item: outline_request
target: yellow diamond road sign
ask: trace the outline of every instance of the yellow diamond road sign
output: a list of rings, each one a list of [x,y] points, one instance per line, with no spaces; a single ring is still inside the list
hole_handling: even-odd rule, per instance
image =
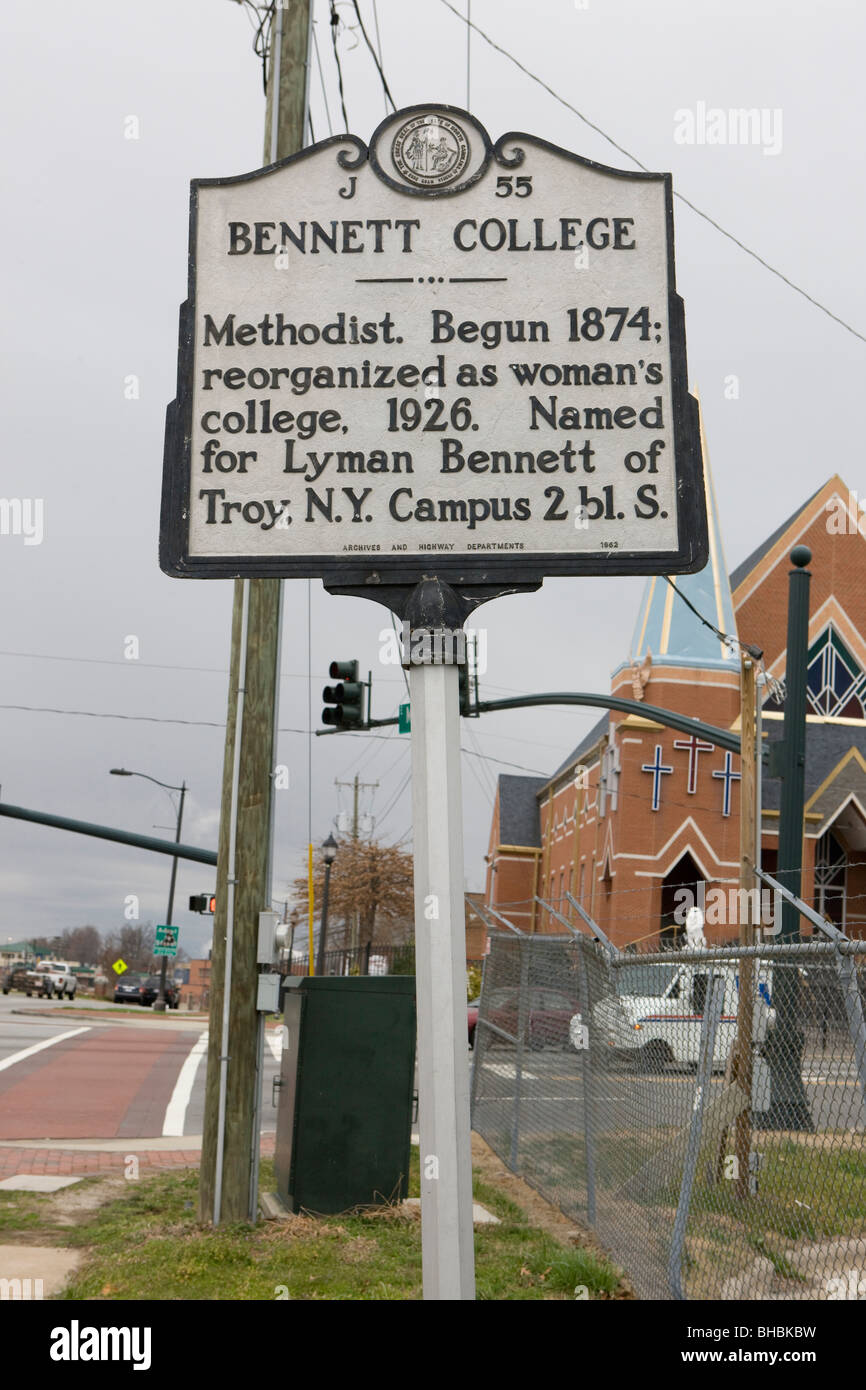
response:
[[[122,975],[128,968],[125,962],[119,958],[115,963],[114,961],[112,968],[118,975]]]

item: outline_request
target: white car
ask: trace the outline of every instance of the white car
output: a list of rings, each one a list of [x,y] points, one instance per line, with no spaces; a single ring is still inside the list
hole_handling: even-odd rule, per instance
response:
[[[739,980],[736,964],[679,964],[673,959],[670,964],[631,962],[616,969],[617,994],[599,1002],[591,1014],[601,1042],[617,1051],[637,1055],[652,1069],[671,1063],[693,1065],[698,1061],[705,1002],[711,973],[721,973],[726,983],[721,1019],[716,1032],[713,1056],[713,1069],[723,1069],[736,1034]],[[761,1044],[776,1020],[770,997],[771,967],[762,966],[757,973],[753,1020],[753,1042]]]

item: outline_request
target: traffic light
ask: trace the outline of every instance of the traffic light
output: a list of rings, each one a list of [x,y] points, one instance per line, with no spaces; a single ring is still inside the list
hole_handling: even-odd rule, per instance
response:
[[[470,714],[470,681],[468,665],[464,664],[458,668],[459,674],[459,708],[461,716],[466,716]]]
[[[204,914],[213,915],[215,912],[216,899],[215,895],[201,894],[189,897],[189,911]]]
[[[359,682],[359,664],[357,660],[339,662],[335,661],[330,663],[329,674],[332,680],[338,680],[338,684],[323,688],[322,697],[327,704],[322,713],[322,722],[328,725],[343,729],[362,726],[364,722],[364,685]]]
[[[479,717],[478,703],[479,701],[477,635],[467,635],[465,662],[459,666],[459,707],[461,716],[475,718]]]

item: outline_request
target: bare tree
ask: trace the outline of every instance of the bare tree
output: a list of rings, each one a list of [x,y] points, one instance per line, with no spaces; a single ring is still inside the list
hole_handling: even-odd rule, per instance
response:
[[[78,961],[86,965],[95,965],[100,959],[103,949],[103,941],[98,929],[90,924],[64,930],[60,939],[60,956],[65,959]]]
[[[151,923],[145,924],[126,924],[121,929],[112,932],[105,938],[98,962],[107,973],[118,959],[122,959],[129,970],[148,972],[152,969],[155,937],[155,929]]]
[[[338,948],[350,945],[357,924],[357,945],[400,943],[413,940],[414,914],[413,863],[412,854],[400,847],[369,840],[347,838],[341,840],[331,871],[329,898],[328,945]],[[325,868],[320,849],[314,859],[315,926],[319,927]],[[308,908],[308,881],[306,877],[296,879],[293,886],[294,910],[303,925]],[[302,933],[298,932],[295,939],[297,944]]]

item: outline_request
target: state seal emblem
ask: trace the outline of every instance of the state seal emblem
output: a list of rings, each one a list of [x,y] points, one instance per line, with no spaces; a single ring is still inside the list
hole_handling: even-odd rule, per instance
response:
[[[392,144],[392,156],[394,164],[406,181],[420,187],[435,187],[451,183],[463,173],[469,161],[470,148],[466,135],[457,122],[438,114],[428,114],[414,117],[399,128]]]

